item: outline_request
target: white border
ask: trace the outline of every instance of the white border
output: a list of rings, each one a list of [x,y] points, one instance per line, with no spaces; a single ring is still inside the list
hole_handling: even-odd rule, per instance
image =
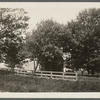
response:
[[[84,93],[80,92],[76,92],[74,93],[70,92],[62,93],[63,92],[55,93],[57,92],[53,93],[55,92],[45,93],[41,92],[43,93],[39,92],[35,93],[36,92],[30,93],[24,93],[26,92],[22,93],[6,93],[2,92],[4,93],[0,93],[0,98],[100,98],[100,93],[93,92],[95,93],[91,92],[92,93],[88,92],[82,92]]]
[[[73,92],[75,93],[71,92],[47,92],[49,93],[45,92],[47,93],[43,92],[39,92],[35,93],[37,92],[28,93],[30,92],[26,93],[27,92],[22,93],[14,92],[15,93],[7,92],[4,92],[0,93],[0,98],[100,98],[100,92]],[[20,2],[9,2],[11,3],[5,2],[0,2],[0,6],[2,7],[6,6],[4,7],[9,7],[10,5],[8,4],[11,4],[14,8],[16,4],[18,7],[22,7],[24,6],[20,4],[22,4],[22,2],[18,3]],[[32,4],[32,2],[26,2],[28,3],[24,2],[23,4],[25,4],[27,8],[27,5]],[[71,3],[80,5],[80,4],[79,2],[73,3],[74,2],[69,2],[70,5]],[[87,3],[85,4],[91,4],[91,3],[84,2],[82,3],[81,4]],[[99,5],[96,1],[95,3],[93,1],[92,3],[94,3],[94,6],[95,4]],[[62,1],[61,3],[57,2],[59,3],[57,4],[62,4]],[[37,2],[36,5],[38,4]],[[41,3],[40,1],[39,3]],[[56,3],[55,1],[54,3]],[[66,3],[65,1],[64,3]],[[46,4],[45,2],[44,4]]]

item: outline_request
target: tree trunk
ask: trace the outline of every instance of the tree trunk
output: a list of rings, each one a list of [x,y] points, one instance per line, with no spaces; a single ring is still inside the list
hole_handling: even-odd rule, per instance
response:
[[[90,70],[88,69],[87,68],[88,76],[90,74]]]
[[[14,73],[15,64],[11,64],[11,73]]]
[[[91,67],[91,75],[95,76],[94,75],[95,71],[94,67]]]
[[[35,73],[39,63],[38,60],[36,65],[35,63],[35,58],[34,60],[34,71],[33,72]]]
[[[32,72],[35,72],[35,58],[33,62],[34,64],[34,71]]]
[[[83,76],[83,71],[81,71],[81,75]]]
[[[35,73],[39,64],[39,61],[37,61],[37,63],[35,67]]]
[[[94,75],[94,70],[91,70],[91,74]]]
[[[89,65],[87,65],[87,69],[88,75],[90,74],[90,70]]]

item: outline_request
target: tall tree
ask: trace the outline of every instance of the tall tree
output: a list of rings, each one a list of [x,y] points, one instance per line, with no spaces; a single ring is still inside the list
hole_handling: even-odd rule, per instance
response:
[[[29,18],[26,15],[26,11],[25,13],[24,9],[18,9],[4,8],[0,8],[0,27],[1,25],[0,36],[1,34],[0,41],[1,41],[0,44],[1,50],[3,53],[5,59],[4,59],[9,65],[12,69],[13,70],[16,64],[19,64],[22,59],[22,57],[20,53],[20,51],[22,47],[24,41],[23,36],[23,35],[25,32],[28,25],[27,21],[28,21]]]
[[[42,70],[53,71],[62,71],[63,69],[63,63],[62,52],[61,48],[60,50],[61,46],[59,39],[60,35],[63,34],[63,25],[61,25],[58,23],[52,20],[44,20],[46,21],[41,21],[41,23],[37,25],[37,29],[33,31],[33,34],[29,37],[28,41],[29,45],[29,51],[30,49],[32,53],[34,58],[38,58],[37,59],[41,65],[42,66]]]
[[[100,52],[100,9],[96,9],[94,8],[92,9],[85,9],[85,10],[80,12],[75,21],[69,22],[68,25],[68,29],[71,31],[69,31],[74,40],[73,42],[74,44],[75,45],[71,46],[72,50],[71,49],[72,58],[75,66],[76,63],[76,66],[84,67],[85,66],[89,72],[89,70],[91,70],[93,75],[95,73],[93,72],[99,69],[100,69],[99,67],[100,63],[99,64],[100,60],[99,58]]]

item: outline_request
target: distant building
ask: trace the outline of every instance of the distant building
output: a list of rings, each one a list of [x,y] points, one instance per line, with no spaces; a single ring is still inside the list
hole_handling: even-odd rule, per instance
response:
[[[4,63],[0,63],[0,69],[1,69],[3,68],[8,69],[7,65]]]
[[[25,70],[28,71],[29,70],[33,70],[33,72],[36,65],[37,65],[37,61],[35,60],[36,61],[32,61],[29,59],[25,59],[24,62],[21,67]],[[38,64],[37,70],[40,70],[41,68],[40,64]]]

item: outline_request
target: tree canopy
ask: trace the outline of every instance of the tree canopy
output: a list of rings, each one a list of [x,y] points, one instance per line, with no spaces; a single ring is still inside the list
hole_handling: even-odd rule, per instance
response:
[[[74,45],[72,46],[71,47],[72,50],[70,51],[72,56],[72,60],[75,66],[76,65],[77,67],[81,66],[79,67],[84,67],[84,66],[89,70],[91,69],[92,70],[92,74],[94,74],[94,70],[96,70],[100,69],[99,67],[100,63],[99,64],[100,60],[99,56],[100,54],[100,28],[99,30],[100,26],[100,9],[96,9],[95,8],[91,9],[86,9],[80,12],[75,21],[73,21],[69,22],[67,26],[70,33],[71,33],[71,37],[73,37],[74,41],[73,40]]]
[[[33,54],[33,56],[37,58],[42,67],[42,70],[53,71],[62,71],[63,69],[63,65],[62,50],[59,48],[61,48],[61,44],[59,40],[59,38],[63,33],[64,32],[63,29],[64,26],[52,20],[44,20],[46,21],[42,21],[37,25],[37,29],[33,31],[33,33],[29,40],[31,41],[28,41],[29,45],[30,48],[29,48]]]
[[[24,40],[23,36],[25,33],[28,26],[27,20],[28,22],[29,18],[26,14],[25,10],[23,9],[0,8],[0,57],[6,61],[11,67],[12,68],[14,68],[16,64],[18,64],[26,57],[31,57],[32,60],[37,58],[37,62],[42,65],[42,70],[53,71],[62,71],[63,69],[64,60],[63,59],[63,54],[70,54],[70,58],[66,59],[65,63],[68,63],[65,65],[71,66],[78,69],[84,67],[82,68],[86,68],[89,72],[90,69],[92,72],[93,75],[95,71],[100,71],[100,29],[99,31],[100,25],[100,9],[96,9],[94,8],[90,9],[86,9],[80,12],[75,20],[69,21],[66,25],[60,24],[55,21],[51,19],[41,21],[38,25],[37,23],[37,28],[33,30],[31,35],[27,34],[26,38]]]
[[[2,51],[3,57],[7,64],[8,63],[12,69],[13,68],[14,68],[16,64],[19,64],[22,59],[22,55],[19,54],[21,49],[22,49],[23,41],[24,43],[23,34],[24,34],[26,29],[28,25],[27,21],[28,21],[29,18],[25,15],[27,13],[23,10],[25,9],[18,9],[4,8],[0,8],[0,34],[1,35],[0,38],[0,50]]]

